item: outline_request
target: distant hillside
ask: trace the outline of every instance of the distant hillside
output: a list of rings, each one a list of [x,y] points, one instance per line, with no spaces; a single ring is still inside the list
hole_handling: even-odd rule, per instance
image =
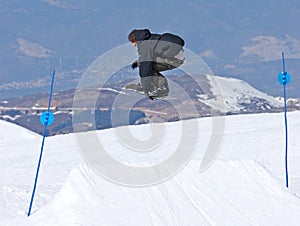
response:
[[[187,76],[179,75],[173,75],[168,77],[170,82],[178,85],[180,89],[172,88],[169,97],[159,100],[150,100],[140,95],[124,89],[125,85],[131,82],[131,80],[127,80],[117,83],[109,84],[100,90],[98,87],[90,87],[84,90],[82,95],[83,103],[87,103],[92,96],[96,96],[97,100],[94,107],[87,106],[73,107],[74,96],[77,90],[74,89],[60,92],[55,92],[53,96],[52,107],[52,111],[56,117],[54,124],[49,127],[49,135],[52,135],[72,132],[72,118],[75,114],[82,119],[81,126],[82,131],[86,131],[94,129],[84,120],[94,116],[96,123],[96,129],[102,129],[124,125],[140,124],[152,122],[165,122],[216,115],[273,112],[282,111],[282,102],[255,89],[245,82],[237,79],[206,75],[202,75],[196,76],[197,82]],[[20,125],[38,133],[43,133],[43,127],[39,121],[39,115],[46,110],[48,99],[48,94],[35,95],[9,99],[0,102],[0,118]],[[300,109],[299,105],[294,101],[295,104],[290,104],[290,109]],[[132,107],[130,104],[131,99],[138,98]],[[189,105],[195,108],[194,112],[190,111]],[[187,93],[187,98],[183,98],[183,92]]]

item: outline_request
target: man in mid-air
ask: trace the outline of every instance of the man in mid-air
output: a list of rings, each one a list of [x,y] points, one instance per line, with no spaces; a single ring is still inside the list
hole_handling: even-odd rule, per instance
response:
[[[159,72],[173,69],[178,67],[184,63],[184,51],[183,53],[184,40],[178,36],[173,34],[167,33],[161,35],[159,34],[153,34],[147,29],[135,29],[130,32],[128,39],[132,44],[138,48],[139,58],[138,60],[134,62],[131,66],[134,69],[139,67],[139,73],[141,80],[141,84],[139,88],[143,91],[148,98],[153,99],[168,96],[169,90],[167,79]]]

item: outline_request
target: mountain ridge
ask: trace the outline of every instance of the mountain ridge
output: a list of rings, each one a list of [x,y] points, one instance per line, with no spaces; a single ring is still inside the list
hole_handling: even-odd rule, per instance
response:
[[[85,105],[75,108],[73,107],[75,95],[78,91],[74,89],[67,91],[54,91],[52,101],[51,111],[57,116],[54,123],[49,129],[49,135],[68,133],[73,131],[72,126],[74,114],[82,115],[82,125],[84,125],[84,118],[88,119],[90,114],[95,117],[96,123],[96,129],[104,129],[112,127],[124,125],[174,121],[202,117],[207,117],[217,115],[246,114],[252,113],[281,112],[283,107],[281,98],[275,98],[257,90],[244,81],[238,79],[207,75],[194,76],[198,81],[192,80],[189,76],[181,75],[169,75],[168,78],[172,84],[176,84],[176,86],[171,86],[170,96],[165,99],[152,101],[142,96],[124,88],[124,87],[133,80],[126,80],[106,84],[103,88],[95,87],[89,87],[79,92],[84,93],[80,97],[84,103],[88,103],[90,96],[98,97],[94,106]],[[9,121],[23,126],[41,134],[43,133],[43,127],[39,122],[39,115],[47,109],[48,98],[48,94],[41,94],[39,95],[27,96],[0,101],[0,119]],[[296,99],[289,101],[289,110],[295,110],[300,109],[299,103]],[[82,128],[83,132],[93,129],[86,124]],[[138,98],[132,107],[130,103],[132,98]],[[188,110],[190,105],[195,108],[194,114]],[[182,92],[186,92],[187,97],[182,99]],[[177,85],[181,89],[176,89]],[[123,117],[128,114],[127,118]],[[113,122],[113,115],[115,122]]]

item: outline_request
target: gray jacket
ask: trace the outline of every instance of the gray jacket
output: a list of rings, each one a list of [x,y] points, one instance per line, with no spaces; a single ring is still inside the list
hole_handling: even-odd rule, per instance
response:
[[[137,42],[138,51],[139,55],[138,63],[139,67],[139,73],[140,77],[152,76],[155,71],[162,71],[172,69],[179,65],[172,65],[174,58],[179,52],[183,50],[184,40],[177,36],[172,34],[166,33],[161,35],[159,34],[153,34],[147,29],[143,29],[141,30],[135,30],[134,35]],[[183,62],[177,62],[180,66]]]

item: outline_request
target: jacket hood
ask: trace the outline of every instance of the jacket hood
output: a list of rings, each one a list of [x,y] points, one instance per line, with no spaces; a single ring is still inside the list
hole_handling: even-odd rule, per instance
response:
[[[134,32],[134,36],[136,41],[141,41],[149,39],[151,35],[151,33],[149,29],[144,29],[140,30],[135,30]]]

